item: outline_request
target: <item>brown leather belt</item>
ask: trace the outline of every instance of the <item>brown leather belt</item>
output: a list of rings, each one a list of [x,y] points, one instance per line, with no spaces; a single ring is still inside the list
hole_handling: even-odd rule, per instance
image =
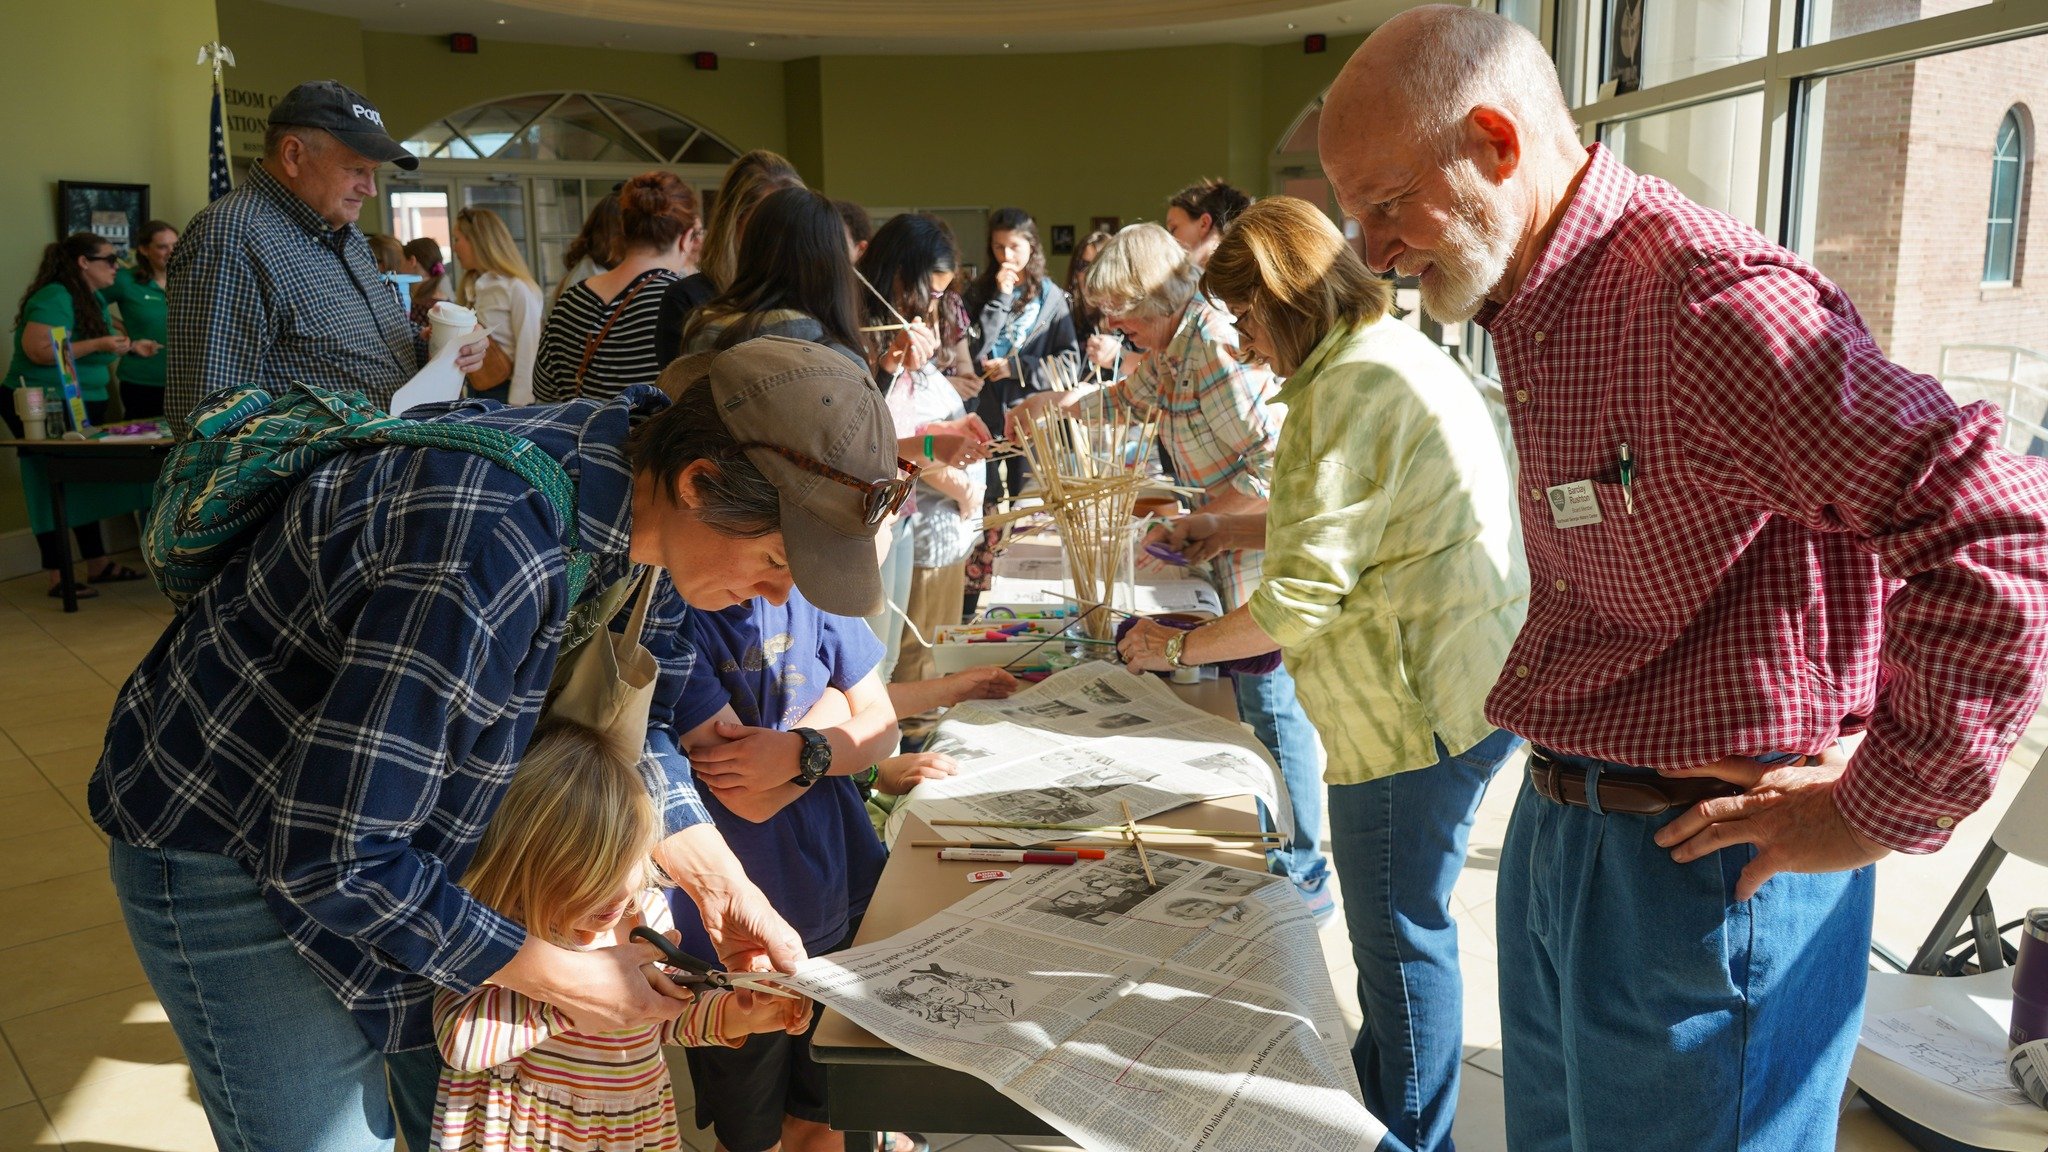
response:
[[[1668,778],[1653,774],[1623,774],[1602,772],[1598,782],[1599,807],[1602,812],[1650,816],[1689,807],[1704,800],[1738,794],[1741,788],[1714,778]],[[1587,802],[1587,770],[1562,763],[1544,750],[1532,748],[1527,762],[1532,786],[1537,794],[1550,801],[1577,807],[1593,807]]]

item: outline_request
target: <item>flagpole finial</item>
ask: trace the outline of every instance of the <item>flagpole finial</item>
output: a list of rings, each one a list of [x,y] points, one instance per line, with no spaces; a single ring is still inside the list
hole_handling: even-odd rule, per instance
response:
[[[236,67],[236,60],[231,49],[217,41],[213,41],[200,46],[195,64],[202,66],[210,65],[216,81],[222,77],[223,67]]]

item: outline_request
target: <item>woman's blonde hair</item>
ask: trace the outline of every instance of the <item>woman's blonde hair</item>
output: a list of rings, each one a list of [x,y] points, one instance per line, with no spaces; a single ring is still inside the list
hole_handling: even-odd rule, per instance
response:
[[[554,722],[537,729],[461,882],[476,899],[549,941],[569,943],[574,923],[608,905],[622,883],[644,875],[663,826],[660,812],[639,770],[639,756],[622,748],[604,734],[578,724]]]
[[[1085,274],[1084,287],[1088,303],[1110,318],[1174,316],[1183,311],[1196,295],[1199,272],[1166,228],[1151,222],[1124,227],[1109,239]]]
[[[801,177],[787,159],[769,150],[756,150],[743,155],[728,167],[708,219],[698,267],[721,292],[730,286],[736,274],[741,233],[754,208],[769,195],[785,188],[804,186]]]
[[[486,208],[471,207],[459,210],[453,225],[469,240],[474,266],[464,268],[457,294],[458,302],[466,307],[474,302],[475,281],[487,271],[522,281],[538,290],[538,284],[502,219],[493,211]]]
[[[1392,285],[1368,270],[1332,222],[1319,209],[1299,198],[1276,196],[1257,201],[1237,216],[1210,258],[1201,289],[1240,316],[1248,314],[1260,332],[1260,345],[1275,372],[1284,376],[1299,368],[1312,350],[1336,327],[1368,324],[1384,316],[1391,303]]]

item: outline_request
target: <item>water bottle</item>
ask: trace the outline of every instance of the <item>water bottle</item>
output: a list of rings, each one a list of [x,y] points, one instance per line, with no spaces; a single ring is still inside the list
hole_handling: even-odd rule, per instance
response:
[[[2048,907],[2030,909],[2022,925],[2017,961],[2013,970],[2012,984],[2014,995],[2009,1039],[2015,1047],[2037,1040],[2048,1039]]]

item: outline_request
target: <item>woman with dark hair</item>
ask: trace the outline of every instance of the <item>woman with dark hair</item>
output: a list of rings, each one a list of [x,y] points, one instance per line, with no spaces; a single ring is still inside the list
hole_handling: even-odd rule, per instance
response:
[[[1197,269],[1203,268],[1222,239],[1224,230],[1252,201],[1249,196],[1221,180],[1207,178],[1183,189],[1170,198],[1164,223],[1167,229],[1184,249]]]
[[[1101,310],[1088,303],[1082,288],[1086,273],[1112,236],[1109,230],[1096,229],[1077,247],[1070,261],[1066,287],[1074,320],[1076,336],[1082,350],[1084,368],[1093,365],[1108,369],[1115,368],[1122,347],[1120,338],[1114,334],[1102,332]]]
[[[547,305],[550,310],[568,288],[594,275],[611,269],[618,261],[620,218],[618,191],[617,185],[593,206],[579,232],[564,250],[561,258],[564,272],[551,293]]]
[[[452,299],[446,281],[444,255],[438,242],[430,236],[420,236],[403,245],[404,259],[400,271],[421,278],[411,287],[409,318],[416,329],[425,330],[428,325],[428,314],[437,302]]]
[[[834,204],[842,219],[851,260],[858,262],[875,234],[875,226],[871,217],[863,206],[851,200],[837,199]]]
[[[167,335],[166,268],[179,236],[174,226],[162,220],[150,220],[137,233],[131,268],[117,270],[112,284],[99,293],[104,303],[118,307],[120,326],[131,342],[128,354],[119,360],[113,377],[119,389],[123,419],[149,420],[164,414],[165,358],[162,351]]]
[[[966,296],[967,311],[974,324],[973,354],[984,383],[977,400],[977,412],[990,428],[1001,427],[1008,411],[1030,393],[1051,388],[1055,380],[1076,378],[1081,361],[1068,296],[1046,276],[1044,251],[1031,216],[1021,208],[996,209],[989,218],[989,262]],[[1022,487],[1024,470],[1021,457],[1012,457],[1003,468],[991,465],[987,494],[992,501],[1016,494]]]
[[[782,189],[803,187],[803,181],[785,158],[767,150],[754,150],[729,165],[707,221],[698,255],[700,269],[667,288],[662,294],[656,329],[655,353],[659,364],[664,366],[684,351],[683,332],[693,312],[732,285],[736,277],[742,239],[748,220],[764,199]]]
[[[654,170],[626,181],[619,189],[620,227],[617,265],[564,291],[543,324],[533,380],[533,396],[537,403],[554,403],[578,397],[608,397],[633,384],[654,382],[664,363],[656,354],[656,326],[664,290],[682,279],[683,244],[700,216],[697,192],[672,173]]]
[[[17,405],[17,392],[28,387],[43,390],[46,405],[61,405],[63,378],[54,332],[64,330],[89,422],[98,423],[105,417],[111,363],[132,346],[128,337],[115,330],[97,294],[113,283],[119,263],[112,244],[95,233],[80,232],[45,246],[39,268],[18,305],[14,322],[12,358],[6,373],[4,419],[14,437],[25,433]],[[97,520],[148,505],[146,495],[136,503],[130,486],[84,485],[73,490],[66,511],[69,525],[57,525],[50,517],[46,483],[35,461],[21,461],[24,499],[53,597],[62,597],[64,584],[76,580],[63,566],[58,531],[75,528],[80,557],[85,561],[90,584],[139,579],[144,575],[107,557]],[[90,587],[73,589],[80,599],[98,595]]]
[[[868,282],[888,297],[888,305],[870,295],[865,298],[868,325],[881,328],[900,313],[936,335],[935,353],[914,364],[902,364],[883,378],[893,346],[908,333],[870,332],[868,346],[900,434],[920,439],[929,431],[963,429],[968,418],[961,393],[946,375],[943,351],[960,345],[964,336],[959,315],[950,306],[950,291],[958,269],[958,249],[950,230],[935,216],[905,213],[890,219],[874,234],[859,265]],[[932,677],[933,659],[917,635],[903,635],[906,618],[918,634],[929,638],[940,625],[959,623],[966,558],[978,536],[984,483],[979,472],[926,458],[912,502],[897,525],[881,571],[892,607],[868,621],[887,649],[884,680],[917,681]]]
[[[760,335],[780,335],[827,345],[866,367],[855,295],[859,291],[846,254],[843,223],[831,199],[799,185],[782,189],[761,200],[751,219],[762,226],[746,232],[736,259],[737,272],[729,287],[690,313],[682,334],[682,351],[692,353],[723,349]]]

